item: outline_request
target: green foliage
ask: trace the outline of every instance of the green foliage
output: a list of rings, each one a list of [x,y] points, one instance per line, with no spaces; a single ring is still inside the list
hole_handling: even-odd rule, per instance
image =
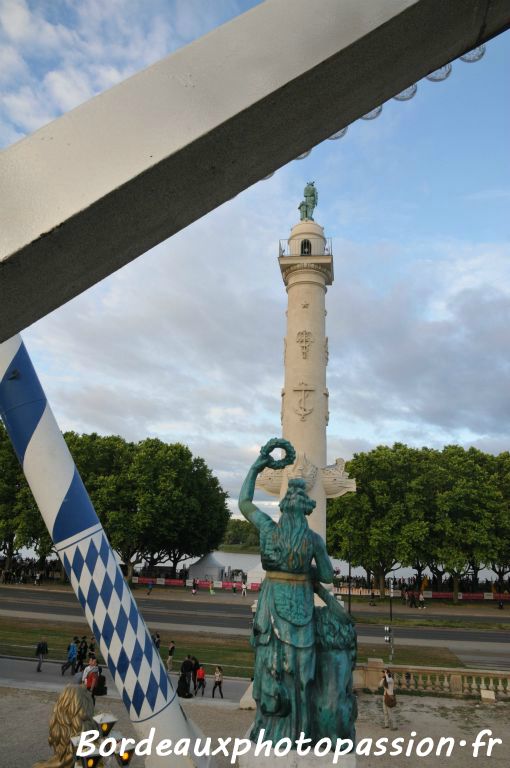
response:
[[[356,478],[357,490],[356,494],[347,494],[328,503],[328,543],[330,552],[345,559],[350,559],[353,565],[360,565],[375,575],[384,594],[384,577],[399,563],[411,562],[416,547],[424,546],[429,532],[429,526],[427,522],[420,492],[422,456],[421,451],[409,448],[402,444],[395,444],[392,448],[380,446],[368,453],[356,454],[346,467],[350,476]]]
[[[494,455],[450,445],[439,451],[426,448],[416,449],[398,443],[392,447],[380,446],[370,452],[356,454],[346,469],[357,482],[357,492],[328,502],[328,544],[330,552],[365,568],[382,582],[396,564],[409,565],[420,571],[427,565],[437,574],[450,573],[457,583],[468,568],[489,567],[501,581],[510,573],[510,452]],[[81,435],[69,431],[64,435],[94,505],[112,543],[132,574],[133,566],[145,559],[153,565],[170,558],[174,573],[179,562],[187,556],[200,556],[219,546],[258,547],[258,533],[247,521],[230,520],[224,491],[203,460],[193,456],[187,446],[148,439],[134,445],[117,436]],[[22,547],[33,547],[39,557],[46,557],[54,548],[5,431],[0,421],[0,553],[10,558]]]
[[[494,464],[486,455],[474,448],[466,450],[458,446],[446,446],[438,458],[438,479],[436,487],[433,527],[435,535],[434,560],[441,562],[454,579],[454,599],[458,590],[458,581],[467,571],[468,567],[480,567],[481,563],[488,562],[498,549],[496,545],[496,522],[506,517],[505,510],[508,504],[504,497],[494,472]]]
[[[17,528],[16,509],[18,495],[22,487],[26,485],[22,471],[6,431],[0,420],[0,552],[7,557],[7,568],[10,569],[10,560],[15,553],[18,547],[15,541]]]
[[[93,504],[114,548],[126,564],[130,578],[136,564],[145,559],[153,565],[170,558],[174,572],[178,563],[186,557],[203,555],[218,546],[223,539],[229,519],[226,494],[203,460],[181,444],[167,444],[155,439],[147,439],[135,445],[118,436],[80,435],[69,431],[64,436]],[[0,422],[0,551],[10,556],[20,547],[33,547],[39,556],[46,557],[52,549],[53,544],[24,477],[4,427]]]
[[[496,575],[500,584],[506,575],[510,574],[510,453],[505,452],[491,458],[493,462],[493,477],[503,499],[500,511],[492,522],[493,530],[490,555],[486,564]]]
[[[229,520],[229,511],[226,503],[227,495],[203,460],[194,456],[186,446],[179,444],[168,445],[157,439],[148,439],[138,444],[131,470],[132,475],[136,482],[135,494],[138,512],[144,522],[145,528],[144,545],[150,555],[148,559],[153,566],[168,557],[171,561],[174,574],[179,562],[186,557],[203,555],[215,548],[221,543]]]
[[[224,545],[239,545],[239,552],[243,547],[250,548],[259,548],[259,534],[256,528],[250,523],[244,520],[234,519],[230,519],[222,543]]]
[[[411,565],[420,572],[426,564],[437,574],[447,572],[454,577],[454,592],[458,591],[458,582],[469,568],[478,570],[484,563],[500,576],[510,572],[510,455],[491,456],[473,448],[466,450],[458,446],[447,446],[441,451],[426,448],[414,449],[396,443],[392,448],[381,446],[367,453],[356,454],[347,467],[350,476],[357,479],[357,492],[328,502],[328,543],[333,553],[376,574],[382,588],[384,578],[396,564]]]

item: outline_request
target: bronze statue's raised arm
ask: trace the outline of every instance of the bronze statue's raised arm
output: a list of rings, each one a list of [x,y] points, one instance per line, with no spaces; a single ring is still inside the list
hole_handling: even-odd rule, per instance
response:
[[[253,498],[255,490],[256,479],[259,473],[263,471],[266,467],[275,468],[280,468],[285,466],[294,462],[296,456],[295,451],[291,444],[286,440],[278,438],[273,438],[266,443],[261,449],[259,455],[248,472],[241,489],[239,496],[239,509],[247,520],[259,528],[264,521],[271,520],[270,516],[261,511],[253,502]],[[278,447],[282,448],[286,451],[286,455],[284,459],[276,460],[270,455],[273,450]]]
[[[250,468],[241,488],[238,505],[240,510],[246,519],[258,528],[260,527],[260,523],[268,516],[259,509],[253,502],[253,498],[255,489],[256,479],[258,475],[267,465],[267,458],[260,454],[254,463]]]

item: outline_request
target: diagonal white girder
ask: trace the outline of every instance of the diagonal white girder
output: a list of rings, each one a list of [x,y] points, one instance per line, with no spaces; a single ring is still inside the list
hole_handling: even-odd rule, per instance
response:
[[[0,153],[0,342],[6,339],[303,152],[433,70],[510,26],[510,0],[267,0],[263,4],[77,108]]]

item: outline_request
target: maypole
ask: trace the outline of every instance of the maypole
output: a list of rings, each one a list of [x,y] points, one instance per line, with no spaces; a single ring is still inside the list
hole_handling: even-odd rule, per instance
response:
[[[148,738],[154,728],[154,743],[167,739],[176,740],[194,735],[179,703],[159,654],[124,577],[55,419],[21,337],[17,335],[0,345],[0,413],[37,504],[78,599],[139,737]],[[159,757],[154,753],[146,758],[148,768],[173,765],[188,768],[196,762],[185,756]]]

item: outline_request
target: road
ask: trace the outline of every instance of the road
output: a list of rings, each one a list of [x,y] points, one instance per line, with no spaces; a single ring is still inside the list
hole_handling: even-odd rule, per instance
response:
[[[253,598],[221,594],[215,595],[201,594],[195,598],[188,592],[167,593],[159,596],[155,592],[149,597],[140,591],[134,594],[144,618],[151,629],[168,632],[189,631],[248,636],[250,631],[251,606]],[[394,632],[398,644],[438,646],[447,647],[470,667],[510,669],[510,631],[506,630],[433,627],[396,627]],[[46,591],[40,588],[0,586],[0,615],[33,619],[39,616],[45,621],[56,621],[83,620],[82,609],[73,593],[68,591]],[[361,618],[357,623],[359,643],[384,643],[384,631],[382,626],[364,623],[362,606],[353,605],[353,609]],[[510,629],[510,616],[497,612],[482,615],[474,611],[472,615],[464,613],[458,616],[459,620],[475,620],[479,623],[486,622],[508,623]],[[395,615],[421,619],[421,612],[416,611],[410,614],[408,609],[399,610],[400,606],[396,606]],[[429,611],[422,618],[445,619],[445,613]],[[371,611],[370,616],[387,617],[387,609],[378,608]]]

